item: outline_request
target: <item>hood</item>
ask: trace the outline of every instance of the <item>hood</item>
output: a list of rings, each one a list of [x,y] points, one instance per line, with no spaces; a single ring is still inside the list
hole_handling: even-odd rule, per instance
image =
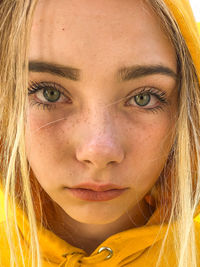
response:
[[[192,57],[197,73],[200,82],[200,59],[199,61],[200,55],[200,35],[198,30],[198,26],[193,13],[192,9],[190,5],[189,0],[164,0],[164,1],[174,16],[178,24],[182,34],[186,42],[188,48]]]

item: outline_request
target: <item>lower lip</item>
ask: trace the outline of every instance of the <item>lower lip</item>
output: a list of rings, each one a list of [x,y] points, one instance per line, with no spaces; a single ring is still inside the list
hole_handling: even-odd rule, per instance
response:
[[[106,191],[94,191],[86,189],[79,189],[81,188],[73,189],[67,188],[70,193],[74,196],[80,199],[90,201],[104,201],[113,199],[121,195],[126,189],[114,189]]]

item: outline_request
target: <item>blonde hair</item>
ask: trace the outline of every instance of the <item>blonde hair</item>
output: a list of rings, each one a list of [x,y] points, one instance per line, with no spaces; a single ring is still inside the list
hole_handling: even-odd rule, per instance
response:
[[[18,204],[26,212],[30,226],[30,252],[31,266],[41,267],[40,246],[37,235],[37,218],[42,225],[49,224],[44,214],[49,212],[50,200],[47,205],[42,199],[43,192],[36,180],[32,178],[30,167],[27,160],[25,148],[25,129],[28,79],[28,46],[33,15],[37,0],[2,0],[0,4],[0,37],[1,43],[0,56],[1,60],[0,81],[1,98],[0,107],[1,122],[0,127],[0,140],[1,182],[5,197],[5,208],[7,224],[7,234],[11,255],[11,266],[19,266],[18,257],[15,250],[12,234],[13,226],[18,238],[22,261],[24,257],[20,239],[20,234],[17,225],[16,210]],[[176,51],[178,68],[180,75],[178,116],[173,146],[168,159],[161,175],[151,191],[156,201],[156,205],[168,203],[163,218],[164,223],[165,213],[169,212],[169,226],[175,219],[178,224],[177,231],[174,231],[175,249],[178,261],[178,267],[197,267],[197,255],[193,217],[200,200],[200,182],[198,178],[200,174],[199,147],[200,113],[200,89],[196,71],[185,41],[174,18],[162,0],[145,0],[160,19],[162,26],[173,45]],[[159,266],[167,236],[167,231],[162,246],[156,267]],[[14,214],[14,225],[9,221],[8,205]],[[37,201],[38,205],[33,205],[33,201]]]

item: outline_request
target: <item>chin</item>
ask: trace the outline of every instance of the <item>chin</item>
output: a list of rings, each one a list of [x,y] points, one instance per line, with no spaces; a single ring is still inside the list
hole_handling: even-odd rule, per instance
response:
[[[113,214],[110,212],[106,213],[102,210],[100,213],[98,208],[94,211],[86,211],[84,212],[83,210],[79,212],[77,209],[75,210],[65,210],[65,211],[70,217],[78,222],[88,224],[96,224],[100,225],[107,224],[111,223],[117,220],[122,214]]]

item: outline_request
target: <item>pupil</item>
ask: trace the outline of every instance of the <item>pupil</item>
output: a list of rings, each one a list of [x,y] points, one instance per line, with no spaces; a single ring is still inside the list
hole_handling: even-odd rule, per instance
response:
[[[136,102],[139,106],[143,106],[147,105],[150,101],[150,95],[148,94],[142,94],[144,95],[139,95],[135,96],[135,100]]]
[[[43,93],[44,96],[48,101],[53,102],[57,101],[60,97],[60,92],[58,90],[52,89],[45,89]]]

